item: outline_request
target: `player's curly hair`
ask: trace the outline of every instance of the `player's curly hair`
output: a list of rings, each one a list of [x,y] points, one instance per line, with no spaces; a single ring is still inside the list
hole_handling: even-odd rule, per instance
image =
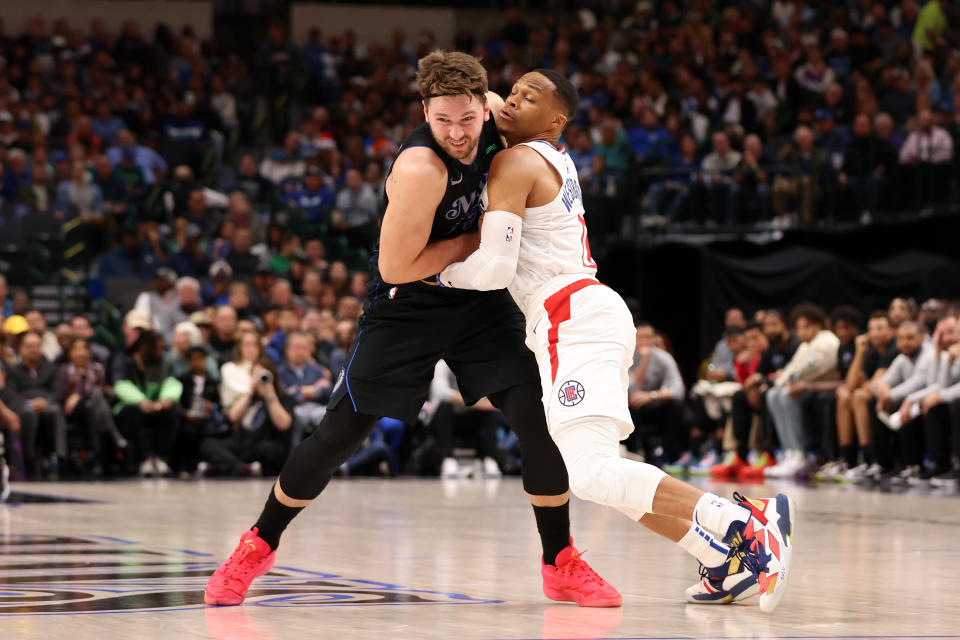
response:
[[[448,52],[437,50],[418,60],[417,80],[420,93],[425,102],[434,97],[461,95],[475,95],[485,104],[488,87],[487,73],[477,58],[463,52]]]

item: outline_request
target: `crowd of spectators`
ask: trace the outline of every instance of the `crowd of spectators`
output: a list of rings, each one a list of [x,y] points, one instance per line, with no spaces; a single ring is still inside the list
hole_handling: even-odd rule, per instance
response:
[[[503,27],[484,34],[459,31],[453,43],[437,42],[433,33],[394,31],[389,42],[360,44],[355,33],[327,34],[313,27],[304,46],[293,45],[282,22],[270,22],[265,40],[248,51],[228,51],[185,27],[178,33],[162,25],[146,36],[132,20],[113,34],[96,18],[85,31],[62,20],[32,19],[23,33],[7,35],[0,21],[0,238],[16,247],[79,228],[93,291],[113,304],[125,318],[116,336],[91,325],[89,312],[65,318],[52,330],[26,290],[1,284],[0,418],[13,471],[33,477],[56,476],[63,470],[97,474],[253,474],[277,471],[291,447],[316,426],[355,335],[366,294],[366,264],[384,206],[383,182],[401,140],[424,119],[414,78],[417,58],[448,44],[483,58],[493,90],[505,96],[516,77],[532,67],[550,67],[569,75],[580,93],[580,107],[563,139],[579,170],[594,239],[621,228],[622,217],[642,213],[647,224],[689,223],[709,227],[739,223],[812,224],[831,219],[867,220],[886,211],[935,206],[953,199],[960,128],[960,58],[952,47],[957,16],[947,0],[858,1],[777,0],[773,2],[587,2],[579,13],[536,18],[508,9]],[[894,466],[881,452],[875,423],[904,424],[897,437],[920,433],[919,422],[948,426],[948,412],[927,408],[927,398],[891,396],[911,375],[913,365],[876,364],[867,347],[887,353],[871,324],[871,347],[855,335],[863,321],[850,309],[826,319],[816,307],[800,307],[788,319],[771,310],[746,323],[733,312],[704,382],[686,393],[665,335],[640,322],[630,402],[637,428],[627,452],[666,464],[733,450],[744,463],[753,443],[762,465],[779,445],[787,452],[772,473],[795,473],[808,467],[810,423],[798,406],[836,404],[837,448],[816,446],[824,462],[843,460],[836,475]],[[427,435],[385,420],[343,472],[495,473],[514,464],[500,415],[486,405],[467,411],[446,372],[440,369],[421,421],[432,426]],[[455,456],[458,437],[479,454],[479,467],[461,467]],[[933,350],[952,354],[948,329],[937,330]],[[766,440],[749,439],[758,415],[767,421]],[[910,320],[890,317],[888,330],[910,333]],[[850,450],[859,441],[866,468]],[[942,456],[931,463],[938,473],[946,470]],[[921,457],[898,460],[911,470]],[[839,351],[840,373],[827,354]],[[885,367],[897,375],[873,379]]]
[[[748,320],[739,308],[726,313],[724,334],[702,367],[698,380],[687,395],[675,363],[664,347],[655,346],[655,335],[649,325],[640,324],[630,403],[637,429],[627,444],[628,450],[676,473],[708,474],[722,480],[754,481],[769,478],[811,479],[846,482],[957,485],[960,459],[960,303],[931,298],[918,309],[915,301],[898,298],[885,310],[873,311],[867,318],[853,306],[839,306],[828,314],[812,303],[799,304],[786,315],[775,309],[759,310]]]

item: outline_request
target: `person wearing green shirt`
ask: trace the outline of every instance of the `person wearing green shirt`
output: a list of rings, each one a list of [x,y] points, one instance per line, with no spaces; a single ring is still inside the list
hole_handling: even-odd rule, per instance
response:
[[[944,44],[943,35],[948,26],[944,12],[949,6],[949,0],[928,0],[919,13],[911,40],[923,52],[932,52]]]

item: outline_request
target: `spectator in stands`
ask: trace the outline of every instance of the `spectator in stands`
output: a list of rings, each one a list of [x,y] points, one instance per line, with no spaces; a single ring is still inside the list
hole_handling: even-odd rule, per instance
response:
[[[379,208],[377,198],[371,186],[363,182],[363,176],[358,169],[348,169],[346,173],[346,186],[338,192],[336,199],[336,209],[341,216],[334,216],[333,227],[337,230],[346,234],[351,245],[357,247],[366,248],[372,244],[373,230],[379,219]]]
[[[283,188],[284,184],[304,177],[307,169],[307,165],[301,154],[299,136],[296,131],[291,131],[285,136],[283,148],[269,151],[260,165],[260,174],[271,182],[277,187]]]
[[[197,470],[201,455],[201,444],[204,438],[217,436],[226,426],[221,420],[219,409],[220,400],[218,387],[219,371],[212,375],[209,367],[210,359],[204,347],[199,344],[189,345],[183,355],[188,366],[187,370],[178,376],[182,391],[179,401],[181,421],[173,451],[171,466],[181,474],[188,476]]]
[[[284,198],[289,208],[300,213],[305,220],[313,223],[328,222],[330,214],[336,204],[337,197],[331,188],[326,184],[326,180],[321,168],[315,165],[310,165],[307,169],[303,181],[303,187],[289,191]]]
[[[91,118],[86,115],[81,115],[74,121],[71,133],[67,136],[66,140],[67,146],[79,145],[83,148],[85,157],[89,158],[98,153],[103,145],[103,139],[93,131]]]
[[[230,430],[225,435],[203,439],[201,446],[201,458],[212,465],[218,473],[229,475],[259,475],[264,472],[271,475],[279,472],[286,456],[285,434],[293,424],[292,410],[293,404],[280,387],[273,363],[263,355],[258,334],[247,332],[240,336],[232,359],[221,367],[221,408],[230,425]]]
[[[249,289],[248,285],[244,282],[235,282],[230,286],[228,303],[237,313],[238,319],[257,322],[260,321],[251,305]]]
[[[767,392],[765,399],[783,450],[783,456],[776,466],[764,470],[767,477],[792,477],[806,466],[806,456],[807,436],[804,429],[803,412],[803,397],[813,391],[813,383],[827,381],[835,377],[838,353],[840,344],[838,338],[826,328],[827,318],[823,310],[812,304],[806,303],[797,306],[791,313],[791,324],[801,343],[790,361],[775,379],[773,388]]]
[[[945,14],[950,8],[951,3],[947,0],[929,0],[920,11],[911,37],[912,43],[918,56],[936,53],[946,45],[944,35],[949,26]]]
[[[291,446],[296,446],[303,437],[313,432],[325,413],[325,408],[331,392],[332,378],[330,371],[323,366],[311,361],[311,355],[314,349],[313,338],[308,332],[294,331],[286,336],[285,359],[278,367],[281,388],[296,404],[294,410],[295,424],[291,439]]]
[[[143,242],[139,240],[137,228],[130,224],[125,224],[120,231],[120,244],[105,254],[101,260],[99,269],[100,279],[105,282],[111,277],[125,277],[138,278],[145,282],[152,280],[156,277],[156,271],[163,264],[156,252],[161,251],[157,237],[152,237],[151,242]]]
[[[179,276],[186,277],[199,278],[208,273],[211,264],[210,259],[202,243],[202,231],[194,224],[190,223],[185,225],[184,234],[184,245],[170,257],[168,264]]]
[[[735,380],[735,371],[734,356],[728,344],[727,335],[733,329],[738,329],[741,336],[746,325],[745,317],[742,310],[735,306],[726,310],[724,317],[724,336],[720,338],[714,347],[706,376],[706,380],[713,381]]]
[[[898,354],[894,338],[894,330],[885,311],[873,312],[868,322],[868,332],[856,337],[854,357],[843,385],[837,389],[837,415],[838,441],[841,458],[838,462],[821,469],[821,476],[825,479],[840,477],[850,481],[857,481],[875,460],[871,434],[868,402],[872,396],[871,386],[884,375]],[[862,450],[863,464],[859,463],[859,450]]]
[[[57,480],[60,463],[67,458],[67,435],[66,424],[61,404],[62,396],[60,377],[56,366],[44,359],[41,349],[42,339],[38,333],[29,331],[23,336],[20,346],[20,362],[10,368],[7,383],[12,391],[24,399],[19,415],[22,431],[21,441],[25,460],[34,477],[44,477]],[[38,440],[42,435],[48,442],[49,454],[41,456],[38,451]]]
[[[79,423],[84,428],[86,445],[92,451],[95,462],[92,472],[94,476],[100,475],[106,460],[102,457],[104,453],[122,450],[127,446],[127,442],[116,427],[110,406],[105,396],[106,388],[106,373],[103,365],[93,360],[90,343],[82,338],[74,338],[68,349],[68,361],[60,367],[62,397],[59,399],[63,406],[64,415],[73,423]]]
[[[273,203],[274,184],[259,173],[254,157],[250,154],[244,154],[240,157],[235,187],[244,192],[252,203],[261,205]]]
[[[150,318],[153,329],[166,339],[172,338],[173,328],[175,324],[187,317],[176,308],[178,303],[175,288],[177,277],[174,271],[166,267],[162,267],[156,270],[154,281],[151,288],[139,294],[133,308],[141,311]]]
[[[159,334],[151,330],[144,330],[132,347],[132,356],[127,360],[125,369],[114,382],[113,388],[119,402],[115,408],[119,430],[133,446],[133,455],[141,476],[169,475],[171,471],[168,463],[178,429],[179,415],[174,408],[181,395],[182,387],[179,381],[163,368],[164,341]]]
[[[211,283],[204,288],[202,294],[204,306],[208,307],[212,306],[217,307],[227,304],[229,296],[229,286],[232,280],[233,274],[233,270],[229,264],[223,260],[217,260],[211,264],[208,272]]]
[[[242,279],[250,279],[256,270],[259,260],[251,251],[253,237],[250,228],[237,226],[233,234],[231,248],[226,257],[227,264],[231,267],[233,275]]]
[[[246,194],[241,191],[235,191],[229,195],[225,220],[231,220],[237,228],[246,228],[251,232],[252,243],[256,244],[264,242],[266,238],[266,226],[262,217],[258,212],[254,210]]]
[[[208,202],[204,190],[200,189],[191,189],[186,200],[186,216],[189,222],[197,226],[201,231],[202,237],[209,239],[213,237],[216,230],[219,228],[222,221],[222,216],[209,208]]]
[[[868,221],[870,213],[877,211],[889,176],[893,175],[896,168],[896,153],[887,141],[872,135],[870,118],[866,115],[862,113],[855,118],[853,127],[854,137],[844,151],[842,170],[838,175],[838,181],[842,187],[847,187],[853,194],[857,209]]]
[[[923,403],[926,449],[932,467],[924,473],[935,486],[955,487],[960,473],[960,378],[960,343],[953,345],[947,352],[945,365],[942,370],[946,378],[941,380],[941,388],[927,397]]]
[[[662,439],[664,454],[668,462],[676,461],[687,447],[685,428],[682,424],[682,404],[685,393],[684,385],[675,361],[667,352],[653,346],[654,332],[652,325],[641,322],[637,328],[637,347],[630,373],[629,406],[636,430],[628,439],[628,447],[635,452],[643,448],[646,460],[654,463],[653,449],[648,437],[651,430]]]
[[[103,222],[103,194],[100,188],[93,180],[92,176],[87,171],[83,162],[78,160],[71,163],[71,180],[60,182],[57,188],[56,203],[73,208],[86,224],[100,226]]]
[[[236,341],[237,322],[238,318],[235,310],[227,304],[216,308],[213,320],[213,331],[209,339],[210,346],[220,364],[226,362],[233,358]]]
[[[27,312],[24,316],[28,326],[28,331],[35,333],[41,337],[41,352],[43,356],[48,362],[52,363],[56,361],[60,355],[62,350],[59,341],[54,333],[49,331],[45,316],[41,311],[34,309]]]
[[[900,298],[894,298],[891,302],[888,308],[888,315],[891,325],[896,329],[903,322],[917,320],[918,314],[918,310],[916,302],[912,299]]]
[[[115,146],[109,148],[105,154],[111,165],[120,165],[125,150],[132,149],[134,162],[140,169],[146,185],[152,185],[162,181],[168,170],[168,163],[157,151],[150,147],[138,144],[136,137],[130,130],[123,128],[117,132]]]
[[[705,156],[702,163],[703,180],[707,193],[707,207],[711,214],[713,222],[717,224],[734,223],[738,221],[739,213],[739,187],[732,177],[732,173],[740,164],[743,155],[731,148],[729,137],[725,131],[717,131],[711,135],[713,151]]]
[[[189,349],[194,346],[203,346],[206,353],[207,345],[203,335],[199,328],[191,321],[187,320],[178,323],[174,328],[172,340],[168,349],[164,355],[164,367],[173,377],[180,378],[190,372],[190,365],[188,355]],[[219,364],[213,356],[207,354],[207,362],[206,366],[207,374],[211,380],[217,381],[219,377]]]
[[[21,396],[10,388],[7,383],[8,376],[7,369],[8,365],[0,358],[0,436],[6,444],[6,457],[12,464],[13,468],[10,477],[15,480],[21,480],[25,478],[23,449],[21,442],[21,420],[20,415],[23,411],[25,401]],[[4,460],[0,459],[0,465],[4,464]]]
[[[953,156],[953,142],[949,134],[943,128],[934,126],[932,112],[928,109],[922,109],[917,116],[917,128],[909,134],[899,153],[900,164],[904,165],[905,177],[914,187],[915,194],[921,204],[927,204],[932,201],[940,201],[945,197],[946,189],[949,184],[949,172],[952,166]]]
[[[932,347],[923,342],[924,333],[920,324],[912,320],[905,320],[897,326],[897,348],[900,353],[883,376],[872,383],[871,388],[875,399],[870,401],[871,434],[877,461],[866,469],[860,477],[872,480],[879,480],[881,476],[894,470],[894,448],[897,444],[897,434],[887,427],[880,419],[881,414],[890,414],[899,408],[909,393],[921,388],[928,376],[930,368],[933,364]]]
[[[17,201],[20,197],[21,190],[25,189],[32,181],[32,176],[28,167],[27,154],[21,149],[15,148],[6,153],[5,166],[2,177],[2,186],[0,186],[0,195],[4,200]]]
[[[87,317],[82,314],[75,314],[70,321],[70,325],[72,337],[85,340],[90,348],[92,359],[96,362],[106,367],[110,358],[110,352],[107,347],[94,341],[95,332],[92,325]]]
[[[786,144],[780,154],[780,164],[788,166],[787,174],[776,176],[773,186],[774,214],[782,220],[792,217],[799,211],[801,220],[806,224],[812,224],[815,207],[819,205],[822,194],[822,185],[831,172],[829,160],[822,150],[813,147],[814,140],[812,131],[807,126],[799,126],[796,130],[794,137],[795,144]]]
[[[772,176],[769,172],[774,163],[773,159],[764,151],[762,142],[759,136],[755,134],[749,134],[744,139],[744,149],[741,163],[736,171],[735,178],[739,188],[741,199],[741,207],[750,212],[752,219],[763,221],[771,220],[773,216],[772,203],[772,191],[771,184]]]
[[[108,144],[116,142],[120,131],[125,129],[126,126],[123,120],[115,115],[112,111],[110,103],[106,100],[102,100],[97,104],[95,117],[91,121],[92,132]]]

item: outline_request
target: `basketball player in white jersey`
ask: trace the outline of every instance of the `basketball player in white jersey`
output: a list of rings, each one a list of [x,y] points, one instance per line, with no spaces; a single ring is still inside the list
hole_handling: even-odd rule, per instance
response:
[[[494,158],[483,195],[485,208],[479,249],[464,261],[451,264],[437,277],[442,286],[483,290],[507,287],[526,317],[527,345],[535,354],[541,374],[544,406],[550,431],[567,465],[572,491],[581,498],[611,506],[682,546],[702,563],[701,581],[686,591],[690,602],[728,603],[760,593],[760,610],[771,613],[781,601],[789,575],[794,502],[784,494],[766,500],[746,499],[735,492],[733,502],[669,477],[656,467],[619,457],[619,442],[633,430],[627,399],[628,377],[635,346],[635,332],[631,316],[619,295],[596,280],[596,266],[590,255],[581,194],[575,164],[557,142],[567,122],[577,107],[577,91],[561,73],[544,69],[525,74],[516,83],[502,108],[491,107],[509,147]]]

